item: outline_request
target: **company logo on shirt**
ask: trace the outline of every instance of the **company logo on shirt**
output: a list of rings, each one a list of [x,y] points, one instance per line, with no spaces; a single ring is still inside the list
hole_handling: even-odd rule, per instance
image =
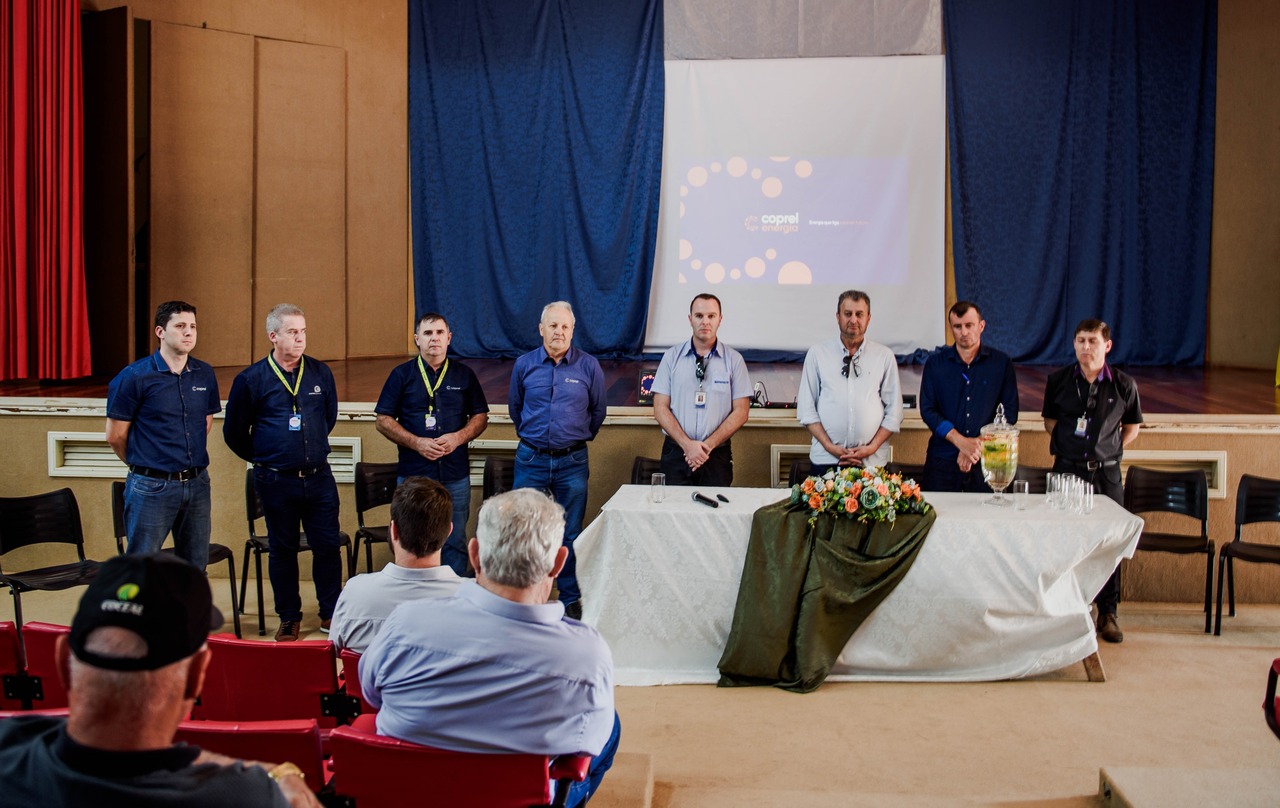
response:
[[[193,392],[207,392],[207,387],[194,386],[191,388]]]
[[[728,385],[730,380],[719,379],[715,379],[717,380],[713,380],[713,384],[722,385]]]
[[[319,385],[315,385],[311,394],[312,395],[321,395],[321,388]]]
[[[568,377],[564,379],[567,383],[582,384],[581,380],[572,377]]]
[[[445,389],[449,391],[460,391],[463,389],[460,387],[446,385]]]

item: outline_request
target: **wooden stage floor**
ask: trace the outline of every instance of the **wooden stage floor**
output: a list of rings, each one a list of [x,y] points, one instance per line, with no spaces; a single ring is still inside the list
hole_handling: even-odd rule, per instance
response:
[[[1280,415],[1280,389],[1275,388],[1275,371],[1225,368],[1200,368],[1137,367],[1124,369],[1137,380],[1144,413],[1203,415]],[[335,376],[341,401],[374,403],[391,369],[406,358],[400,357],[329,362]],[[66,382],[14,381],[0,383],[0,396],[51,398],[105,398],[109,378],[92,378]],[[655,368],[658,363],[606,360],[601,363],[605,373],[609,407],[636,406],[639,373],[646,368]],[[772,403],[793,403],[801,376],[801,363],[748,363],[753,382],[762,382]],[[505,404],[513,360],[505,359],[466,360],[479,378],[491,405]],[[1017,367],[1021,410],[1038,413],[1042,402],[1045,380],[1054,367],[1025,365]],[[904,394],[918,394],[921,366],[900,366]],[[240,367],[217,368],[221,394],[225,398]]]

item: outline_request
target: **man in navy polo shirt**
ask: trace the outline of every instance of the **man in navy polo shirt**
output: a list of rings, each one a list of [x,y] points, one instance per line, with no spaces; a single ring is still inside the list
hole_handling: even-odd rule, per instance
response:
[[[516,359],[509,390],[509,413],[520,441],[516,456],[514,488],[536,488],[548,492],[565,510],[564,544],[568,551],[567,559],[557,579],[559,598],[571,618],[582,617],[573,542],[581,531],[587,501],[589,470],[586,442],[595,439],[607,411],[602,371],[596,358],[571,346],[575,319],[569,302],[557,301],[545,305],[538,328],[544,345]]]
[[[263,508],[270,541],[269,573],[280,623],[275,641],[298,640],[302,615],[298,576],[299,524],[305,530],[312,553],[312,569],[319,607],[322,631],[327,631],[343,583],[338,491],[327,458],[330,451],[328,437],[337,421],[338,397],[332,373],[324,363],[305,355],[306,325],[304,310],[290,304],[279,304],[268,313],[265,324],[274,350],[265,358],[245,369],[234,380],[227,405],[223,434],[227,444],[238,456],[253,463],[256,489]]]
[[[208,465],[207,438],[213,416],[221,410],[217,379],[210,365],[189,356],[196,343],[196,308],[184,301],[168,301],[157,307],[154,332],[160,342],[156,352],[125,367],[108,385],[106,438],[116,455],[130,467],[125,487],[124,512],[129,554],[157,552],[172,531],[177,554],[203,571],[207,563],[210,538],[210,484],[206,469]]]
[[[985,322],[977,305],[967,301],[958,301],[947,313],[955,344],[938,349],[925,363],[920,387],[920,413],[931,432],[927,449],[923,487],[929,491],[987,492],[991,490],[982,476],[980,430],[993,421],[998,406],[1002,404],[1008,423],[1016,423],[1019,411],[1018,392],[1013,364],[1009,356],[982,343]]]
[[[442,561],[461,577],[467,574],[466,528],[470,509],[471,487],[467,445],[487,428],[489,406],[473,370],[447,355],[452,334],[444,317],[436,313],[428,313],[419,318],[414,335],[419,356],[393,369],[381,392],[376,407],[378,431],[398,446],[398,475],[401,481],[410,476],[423,476],[440,482],[448,492],[452,501],[452,528],[442,551]]]

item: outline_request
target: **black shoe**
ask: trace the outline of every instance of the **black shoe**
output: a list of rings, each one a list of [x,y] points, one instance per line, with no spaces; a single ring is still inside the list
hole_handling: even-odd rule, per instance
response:
[[[565,612],[566,616],[576,620],[582,620],[583,610],[581,599],[565,606]]]
[[[1123,642],[1124,635],[1120,628],[1115,614],[1105,613],[1100,615],[1097,625],[1097,632],[1099,637],[1105,641],[1111,643],[1119,643]]]

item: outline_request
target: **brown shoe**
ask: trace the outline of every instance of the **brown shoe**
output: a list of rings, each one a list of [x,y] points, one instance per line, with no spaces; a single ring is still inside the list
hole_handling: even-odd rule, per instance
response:
[[[326,618],[320,620],[320,631],[326,634],[330,633],[332,618]]]
[[[282,621],[275,635],[275,642],[290,642],[299,640],[300,630],[300,625],[299,621],[289,620]]]
[[[1118,624],[1117,618],[1115,614],[1106,613],[1100,616],[1097,626],[1097,632],[1099,637],[1105,641],[1111,643],[1119,643],[1123,642],[1124,636]]]

